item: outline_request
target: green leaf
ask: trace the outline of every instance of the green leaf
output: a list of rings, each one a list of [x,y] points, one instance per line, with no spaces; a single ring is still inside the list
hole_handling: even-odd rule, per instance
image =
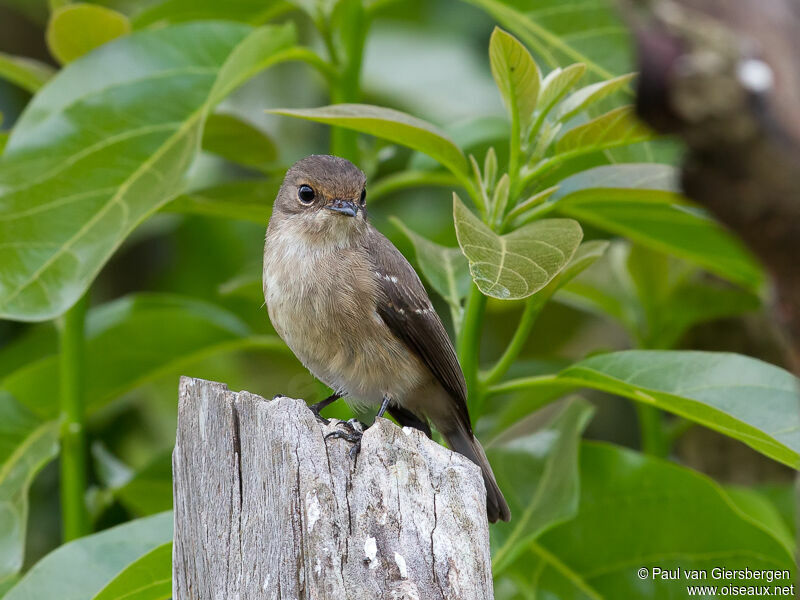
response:
[[[252,336],[247,326],[231,313],[214,305],[184,297],[158,294],[143,294],[123,298],[90,310],[87,321],[86,342],[87,372],[93,373],[86,386],[86,411],[90,414],[126,392],[162,374],[175,371],[209,355],[250,347],[268,348],[284,352],[286,347],[276,338],[269,336]],[[6,377],[0,387],[9,391],[23,404],[40,417],[53,419],[58,413],[58,356],[49,356],[27,365]]]
[[[392,223],[402,231],[414,246],[418,263],[423,275],[433,288],[450,306],[454,324],[454,329],[458,330],[463,312],[461,301],[468,294],[471,280],[467,261],[459,248],[445,247],[430,241],[407,228],[399,219],[391,218]]]
[[[167,542],[156,547],[130,564],[91,599],[93,600],[168,600],[172,594],[172,542]]]
[[[0,78],[8,81],[31,93],[37,92],[53,75],[56,71],[51,66],[30,58],[14,56],[0,52]]]
[[[576,363],[559,374],[559,379],[565,379],[576,385],[599,389],[663,409],[741,441],[769,457],[794,468],[800,468],[800,398],[795,377],[783,369],[755,359],[737,354],[688,351],[652,351],[632,350],[595,356]]]
[[[765,497],[755,489],[733,486],[727,486],[725,490],[728,496],[741,512],[746,514],[769,531],[774,537],[782,542],[789,552],[794,552],[795,544],[792,533],[773,504]]]
[[[586,70],[585,64],[577,63],[564,68],[556,67],[542,80],[541,90],[538,101],[538,109],[539,113],[547,114],[577,82],[584,74]]]
[[[552,68],[578,62],[585,64],[588,72],[596,79],[608,79],[632,69],[632,59],[630,34],[611,4],[603,0],[466,0],[471,4],[478,6],[490,13],[499,23],[512,32],[548,65]]]
[[[172,471],[171,452],[166,452],[157,456],[152,460],[141,470],[134,474],[132,478],[123,485],[114,490],[114,495],[127,509],[140,516],[145,516],[171,509],[173,504],[172,487]]]
[[[131,26],[126,16],[106,7],[85,3],[73,3],[58,8],[51,14],[46,33],[46,41],[51,54],[62,64],[67,64],[101,46],[130,32]]]
[[[505,442],[490,445],[487,449],[494,473],[510,507],[513,518],[509,523],[499,523],[491,528],[493,571],[496,577],[535,539],[546,529],[572,517],[577,509],[579,493],[578,482],[578,447],[582,431],[589,421],[594,408],[587,402],[578,398],[565,402],[551,405],[524,423],[524,430],[532,432]]]
[[[686,597],[685,571],[692,569],[708,570],[708,580],[698,585],[752,585],[759,582],[741,579],[716,582],[711,579],[710,571],[714,566],[729,569],[795,569],[791,553],[763,526],[741,511],[720,486],[707,477],[672,463],[606,444],[584,443],[580,455],[580,502],[576,517],[546,532],[534,545],[532,559],[519,563],[535,581],[536,588],[542,596],[568,600],[575,598],[607,598],[666,599]],[[637,572],[641,568],[682,569],[680,581],[640,579]]]
[[[0,586],[9,581],[20,571],[23,565],[28,517],[28,489],[34,477],[58,453],[58,425],[54,422],[44,422],[39,419],[7,393],[0,391]]]
[[[62,545],[39,561],[4,598],[4,600],[29,600],[51,598],[62,600],[84,600],[93,598],[118,577],[131,582],[147,580],[148,575],[139,568],[128,569],[144,556],[172,540],[173,518],[171,511],[157,515],[132,521]],[[157,577],[163,576],[163,566],[156,571],[150,571],[151,575]],[[152,596],[134,596],[138,600]],[[106,596],[105,598],[117,598],[120,596]]]
[[[740,242],[714,221],[690,205],[676,192],[677,171],[671,166],[650,164],[630,164],[597,167],[565,179],[555,196],[557,200],[556,211],[613,233],[625,236],[643,245],[690,261],[734,282],[756,291],[763,283],[763,274],[758,264]]]
[[[546,286],[570,260],[582,240],[582,231],[578,223],[570,219],[547,219],[528,224],[506,235],[499,236],[470,212],[454,193],[454,219],[457,237],[462,251],[469,261],[470,272],[478,288],[486,295],[502,299],[521,299],[529,296]]]
[[[628,105],[611,111],[584,124],[567,131],[557,142],[555,148],[555,153],[575,155],[599,151],[619,146],[628,145],[652,139],[655,135],[653,131],[636,118],[633,108]]]
[[[557,296],[561,301],[581,309],[609,316],[619,321],[629,333],[636,346],[649,349],[668,349],[673,347],[693,325],[717,319],[734,316],[757,309],[760,305],[758,296],[720,281],[710,281],[691,265],[640,246],[632,246],[621,240],[614,243],[606,258],[590,271],[573,280]]]
[[[433,125],[403,112],[377,106],[358,104],[338,104],[314,109],[274,109],[266,112],[295,117],[350,129],[403,145],[428,155],[436,160],[453,172],[463,174],[467,171],[466,159],[461,151],[449,137]]]
[[[529,52],[516,38],[496,26],[490,39],[489,54],[492,73],[513,122],[517,123],[521,132],[527,131],[537,104],[541,78],[538,67]]]
[[[216,0],[162,0],[155,3],[145,3],[132,17],[132,22],[135,29],[140,29],[154,25],[163,25],[188,21],[211,20],[223,20],[244,22],[253,25],[258,25],[266,22],[291,8],[286,2],[257,0],[227,0],[223,2]]]
[[[257,71],[288,57],[294,37],[292,26],[252,28],[239,24],[202,22],[139,32],[124,38],[66,67],[34,98],[16,125],[0,163],[0,262],[5,266],[0,276],[0,318],[45,321],[66,311],[81,296],[108,258],[135,227],[181,190],[183,175],[196,153],[205,117],[210,108]]]
[[[229,182],[183,194],[168,203],[161,211],[243,220],[263,225],[268,222],[272,207],[281,181],[269,179],[258,179]]]
[[[317,22],[329,20],[339,0],[287,0],[292,4],[303,10]]]
[[[273,141],[263,132],[253,125],[234,115],[215,113],[207,118],[203,134],[202,145],[203,149],[236,163],[262,170],[277,159],[277,149]]]
[[[585,110],[593,104],[626,87],[631,80],[635,77],[635,73],[630,73],[615,78],[589,85],[574,92],[559,106],[556,116],[559,121],[567,121],[577,114]]]

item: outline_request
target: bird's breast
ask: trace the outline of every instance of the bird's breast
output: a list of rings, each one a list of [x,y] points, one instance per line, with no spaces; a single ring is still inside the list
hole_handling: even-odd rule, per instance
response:
[[[267,240],[264,263],[263,284],[266,303],[273,326],[301,362],[318,378],[331,387],[365,403],[378,403],[385,392],[400,396],[404,391],[396,386],[411,387],[426,375],[418,360],[391,332],[376,311],[378,290],[368,257],[360,246],[334,249],[312,249],[279,236]]]

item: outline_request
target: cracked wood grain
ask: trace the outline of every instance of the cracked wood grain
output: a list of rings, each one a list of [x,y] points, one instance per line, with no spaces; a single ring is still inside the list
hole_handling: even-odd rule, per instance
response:
[[[283,397],[270,401],[246,392],[232,393],[222,384],[183,377],[181,381],[177,439],[173,459],[175,532],[173,562],[173,596],[175,600],[201,599],[292,599],[491,600],[493,596],[484,486],[477,466],[416,432],[381,419],[364,433],[361,451],[355,463],[349,456],[350,443],[340,439],[324,440],[324,435],[338,427],[334,420],[327,427],[317,422],[303,401]]]

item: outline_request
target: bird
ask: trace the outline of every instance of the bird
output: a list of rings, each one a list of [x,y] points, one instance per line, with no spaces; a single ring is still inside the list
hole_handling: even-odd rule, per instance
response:
[[[431,437],[431,422],[451,449],[480,466],[487,494],[487,515],[490,522],[510,520],[510,511],[482,447],[473,432],[467,406],[467,387],[453,345],[415,270],[398,249],[367,220],[366,175],[349,160],[331,155],[312,155],[302,159],[289,168],[276,197],[266,232],[263,265],[263,290],[269,317],[274,329],[304,366],[335,393],[311,407],[319,418],[321,409],[342,397],[355,411],[378,407],[378,418],[387,412],[402,426],[414,427]]]

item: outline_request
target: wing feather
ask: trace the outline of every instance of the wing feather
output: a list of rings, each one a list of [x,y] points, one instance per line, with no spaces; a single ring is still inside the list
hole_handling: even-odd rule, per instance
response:
[[[392,243],[372,227],[367,239],[369,256],[372,260],[380,294],[378,302],[378,313],[394,335],[405,343],[424,363],[454,401],[457,415],[467,430],[472,431],[466,403],[467,390],[463,374],[451,341],[420,280],[413,268]]]

